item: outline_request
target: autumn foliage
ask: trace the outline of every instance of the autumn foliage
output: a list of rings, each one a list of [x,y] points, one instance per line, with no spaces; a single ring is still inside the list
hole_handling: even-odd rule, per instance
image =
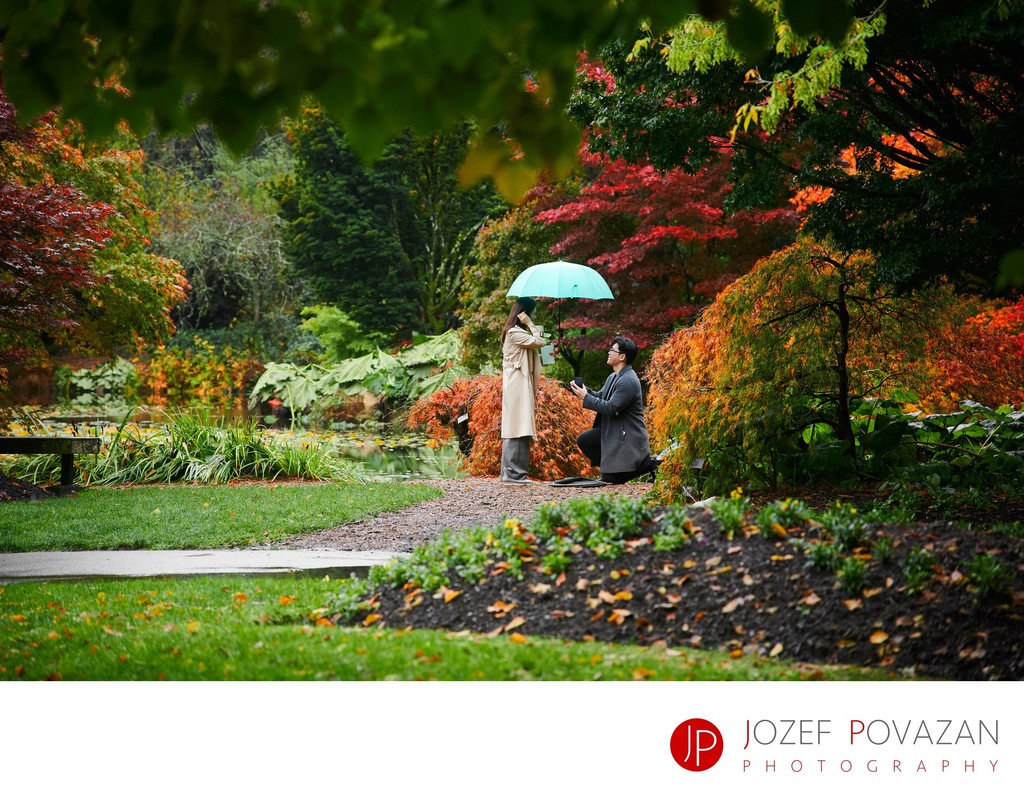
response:
[[[587,304],[571,312],[565,324],[569,328],[604,329],[600,332],[572,338],[574,347],[590,350],[604,344],[605,331],[627,333],[643,348],[657,343],[681,322],[692,321],[702,307],[730,282],[750,269],[757,259],[792,241],[798,223],[794,209],[787,207],[726,213],[723,202],[729,190],[727,155],[695,173],[680,169],[661,171],[648,164],[633,164],[593,154],[584,146],[580,154],[585,178],[578,188],[563,186],[538,190],[536,221],[551,227],[559,235],[550,252],[598,268],[615,294],[615,301]]]
[[[928,353],[942,342],[942,324],[961,318],[965,303],[944,286],[907,297],[871,284],[873,261],[866,253],[845,254],[810,239],[805,239],[759,263],[753,271],[730,286],[706,309],[695,326],[675,332],[655,353],[648,368],[652,433],[656,444],[678,446],[662,466],[661,476],[672,489],[687,478],[691,458],[706,458],[720,488],[752,480],[770,488],[779,482],[796,457],[807,461],[813,441],[831,442],[839,448],[822,458],[834,471],[840,462],[853,469],[858,450],[851,423],[851,405],[866,398],[923,398],[933,389],[936,357]]]
[[[499,475],[502,444],[500,435],[502,382],[501,376],[478,376],[473,378],[456,380],[452,385],[417,403],[410,410],[409,425],[413,428],[424,428],[431,440],[444,444],[455,437],[458,417],[468,413],[468,433],[472,440],[472,447],[465,461],[465,468],[472,476],[493,477]],[[594,415],[582,407],[577,399],[561,385],[543,376],[537,394],[535,417],[538,437],[531,445],[530,477],[539,480],[552,480],[569,476],[587,475],[593,470],[575,442],[579,433],[591,427]]]
[[[933,357],[931,364],[932,388],[921,396],[921,407],[928,412],[957,410],[962,400],[968,399],[991,406],[1006,404],[1024,406],[1024,297],[1006,305],[988,302],[983,310],[960,324],[950,323],[943,330],[939,337],[929,344],[929,355]]]

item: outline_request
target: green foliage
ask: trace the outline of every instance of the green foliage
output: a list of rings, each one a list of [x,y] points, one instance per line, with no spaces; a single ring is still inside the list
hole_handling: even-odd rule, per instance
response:
[[[832,572],[839,570],[843,563],[843,559],[838,547],[833,543],[819,542],[810,543],[806,551],[809,566],[819,571]]]
[[[336,456],[325,442],[317,441],[296,445],[257,427],[254,421],[230,425],[179,413],[167,426],[166,431],[144,434],[124,423],[111,441],[105,441],[98,455],[83,455],[78,463],[89,485],[107,485],[187,482],[208,483],[225,483],[244,478],[270,479],[285,478],[343,481],[363,480],[363,475],[355,466]],[[18,458],[4,469],[6,473],[39,485],[55,484],[59,478],[59,457],[48,455]]]
[[[58,394],[61,401],[71,407],[84,409],[115,406],[124,409],[133,395],[133,388],[137,382],[137,371],[132,363],[118,357],[93,369],[85,368],[61,375],[62,381],[58,386]]]
[[[391,409],[431,394],[465,375],[464,371],[454,362],[459,351],[458,336],[453,330],[434,337],[417,337],[413,345],[395,355],[376,349],[365,354],[344,359],[326,367],[314,364],[302,366],[289,363],[270,362],[255,383],[249,397],[249,408],[276,398],[291,410],[293,421],[322,401],[338,396],[355,396],[367,393],[382,398]]]
[[[658,524],[658,530],[653,537],[653,546],[656,551],[673,551],[682,547],[695,534],[694,526],[690,520],[685,509],[673,508],[665,512]]]
[[[804,527],[811,521],[814,515],[810,508],[802,501],[789,498],[783,501],[776,501],[761,508],[755,519],[755,523],[758,527],[763,537],[773,540],[785,537],[788,529],[798,527]]]
[[[20,56],[5,65],[5,81],[15,103],[29,119],[58,103],[100,135],[127,119],[136,131],[147,131],[154,123],[162,130],[190,131],[207,120],[236,150],[246,147],[261,127],[272,128],[281,109],[292,109],[302,94],[312,91],[349,130],[358,152],[367,159],[377,157],[386,142],[408,127],[428,133],[472,117],[486,133],[496,126],[524,149],[525,158],[511,162],[509,146],[494,135],[476,157],[476,173],[498,171],[507,196],[517,198],[532,184],[541,166],[556,175],[563,173],[578,142],[578,133],[560,112],[570,93],[578,51],[633,32],[642,18],[659,27],[676,23],[681,15],[704,7],[689,0],[645,0],[641,3],[584,5],[572,2],[525,2],[500,6],[478,0],[455,4],[409,4],[389,0],[369,6],[313,0],[293,5],[255,6],[248,0],[229,0],[217,6],[159,7],[132,2],[99,20],[92,5],[11,6],[0,18],[4,52]],[[730,38],[743,42],[745,31],[764,24],[763,15],[751,12],[730,25]],[[811,7],[821,0],[792,0],[791,8]],[[829,0],[831,10],[843,8],[836,0]]]
[[[848,593],[858,593],[864,589],[868,578],[868,567],[865,561],[855,557],[847,557],[837,569],[837,578],[841,588]]]
[[[996,279],[1017,276],[1020,257],[1006,257],[1024,241],[1021,218],[1003,201],[1024,183],[1024,161],[1007,146],[1021,129],[1024,101],[1021,84],[1015,80],[1024,51],[1024,5],[1012,2],[848,3],[853,19],[845,38],[801,33],[814,14],[809,3],[798,14],[792,1],[760,0],[737,5],[742,11],[714,24],[692,16],[667,33],[653,26],[631,47],[632,39],[610,44],[598,52],[616,82],[610,94],[605,80],[585,82],[570,109],[576,121],[593,129],[592,148],[638,162],[649,161],[663,170],[684,166],[693,171],[714,155],[714,143],[729,137],[733,158],[731,205],[742,208],[775,202],[783,191],[807,204],[804,233],[829,238],[847,251],[872,250],[878,257],[873,278],[900,288],[923,288],[944,276],[961,288],[994,290]],[[738,47],[731,28],[737,20],[763,18],[753,7],[769,16],[770,48],[755,59]]]
[[[173,312],[177,325],[185,329],[221,329],[240,325],[263,333],[265,320],[279,312],[292,313],[304,289],[286,278],[290,265],[283,249],[283,226],[277,202],[270,193],[270,187],[287,179],[292,173],[291,153],[281,134],[263,137],[257,149],[243,157],[235,158],[204,128],[193,135],[202,146],[196,155],[182,148],[179,140],[151,141],[144,179],[147,196],[157,211],[151,237],[154,250],[179,262],[185,268],[190,286],[187,299]]]
[[[751,505],[750,499],[742,495],[741,489],[736,489],[731,492],[728,498],[716,498],[711,501],[709,507],[713,515],[719,523],[726,538],[730,540],[737,535],[745,524]]]
[[[819,516],[824,532],[830,536],[841,551],[848,552],[861,545],[864,539],[867,526],[866,520],[858,513],[857,509],[848,504],[836,502],[833,506]]]
[[[931,581],[936,572],[937,559],[932,552],[922,547],[913,547],[900,566],[905,578],[907,593],[911,595],[920,594]]]
[[[1013,576],[1012,571],[1007,563],[995,555],[987,553],[980,553],[973,556],[964,569],[968,581],[975,589],[979,598],[1005,592]]]
[[[874,560],[883,565],[891,563],[894,556],[895,549],[891,540],[888,536],[881,536],[871,541],[871,553]]]
[[[320,299],[336,305],[367,330],[404,338],[417,331],[439,333],[458,324],[455,312],[461,286],[471,263],[471,250],[477,230],[503,207],[490,182],[478,182],[462,188],[455,174],[468,149],[472,127],[465,123],[424,137],[405,132],[391,142],[372,166],[365,165],[354,155],[342,129],[318,108],[308,108],[289,127],[297,159],[296,177],[278,186],[290,233],[290,247],[297,275],[308,277]]]
[[[348,315],[335,306],[321,304],[304,308],[301,313],[303,317],[309,317],[301,323],[300,328],[313,334],[325,351],[319,359],[328,364],[337,362],[360,355],[370,353],[382,338],[381,334],[364,334],[362,327]]]

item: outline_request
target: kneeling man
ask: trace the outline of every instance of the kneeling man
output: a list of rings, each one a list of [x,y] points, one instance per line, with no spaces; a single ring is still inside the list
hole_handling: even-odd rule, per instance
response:
[[[601,469],[603,481],[612,484],[621,484],[656,471],[659,463],[650,457],[650,444],[643,413],[643,399],[640,381],[631,365],[638,353],[637,344],[629,338],[617,336],[608,352],[607,363],[612,370],[601,390],[595,394],[576,381],[570,382],[570,390],[582,401],[583,407],[596,412],[594,427],[579,435],[577,443],[592,465]]]

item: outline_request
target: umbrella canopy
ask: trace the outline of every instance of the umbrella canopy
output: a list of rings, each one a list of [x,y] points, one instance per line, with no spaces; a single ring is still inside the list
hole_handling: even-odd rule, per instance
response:
[[[587,266],[558,260],[553,262],[534,265],[521,272],[510,287],[506,296],[524,297],[522,296],[553,298],[613,299],[613,295],[604,279],[594,270]]]

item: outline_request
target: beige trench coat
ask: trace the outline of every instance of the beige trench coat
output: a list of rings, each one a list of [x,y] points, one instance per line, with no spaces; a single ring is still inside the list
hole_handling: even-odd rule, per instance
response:
[[[502,439],[525,437],[536,437],[535,416],[535,396],[542,370],[538,349],[547,344],[540,327],[533,326],[530,333],[518,327],[511,328],[503,341],[502,356],[503,379],[502,392],[502,418],[501,435]]]

